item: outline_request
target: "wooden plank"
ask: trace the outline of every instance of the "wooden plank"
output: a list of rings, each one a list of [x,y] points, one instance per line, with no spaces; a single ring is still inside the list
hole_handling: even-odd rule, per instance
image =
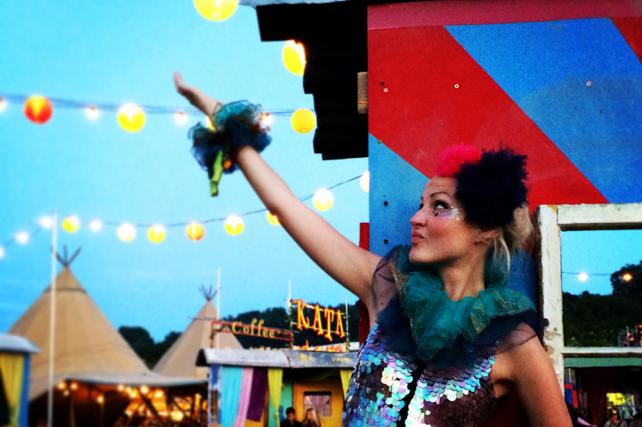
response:
[[[552,360],[554,369],[562,390],[564,378],[564,361],[562,351],[564,347],[562,315],[561,252],[560,230],[557,221],[557,210],[555,206],[541,205],[538,210],[538,225],[541,238],[540,270],[541,274],[540,292],[541,312],[545,320],[545,327],[543,337],[544,346]]]
[[[598,229],[629,228],[631,229],[642,228],[642,203],[634,203],[630,204],[593,204],[571,205],[561,205],[557,206],[558,218],[558,223],[563,230],[578,229]]]

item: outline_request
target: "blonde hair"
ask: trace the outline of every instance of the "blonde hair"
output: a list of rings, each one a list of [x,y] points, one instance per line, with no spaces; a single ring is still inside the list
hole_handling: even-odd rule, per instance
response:
[[[527,206],[522,206],[515,209],[513,213],[513,221],[509,224],[500,228],[496,237],[494,238],[490,247],[489,255],[493,271],[506,277],[510,271],[511,255],[517,252],[529,239],[533,233],[533,225],[528,210]]]

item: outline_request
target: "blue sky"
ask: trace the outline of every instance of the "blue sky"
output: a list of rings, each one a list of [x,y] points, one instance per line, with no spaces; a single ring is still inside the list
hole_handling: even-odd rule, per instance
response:
[[[156,247],[141,236],[129,245],[116,240],[114,227],[95,235],[86,228],[88,219],[150,223],[169,223],[220,217],[263,207],[240,174],[224,175],[220,198],[209,198],[207,178],[189,154],[188,126],[177,126],[170,115],[149,115],[143,132],[128,135],[117,126],[114,113],[104,113],[97,122],[89,122],[80,110],[55,108],[52,120],[44,126],[31,125],[22,113],[22,105],[11,104],[0,116],[0,244],[8,240],[16,231],[35,228],[38,218],[56,208],[60,215],[78,214],[85,226],[75,235],[61,233],[59,246],[68,245],[71,252],[82,246],[82,253],[72,266],[74,273],[114,325],[144,325],[158,340],[171,330],[182,330],[204,301],[197,290],[201,284],[215,284],[216,268],[222,267],[222,315],[283,305],[292,280],[294,297],[329,304],[355,298],[318,269],[280,228],[269,227],[262,214],[245,217],[246,232],[235,238],[224,233],[221,222],[209,225],[204,240],[195,244],[186,239],[182,229],[170,229],[166,242]],[[223,100],[251,99],[270,111],[313,106],[312,97],[303,93],[301,77],[290,75],[281,64],[282,42],[261,43],[254,9],[243,7],[226,23],[212,23],[200,18],[189,1],[134,2],[119,0],[108,2],[65,2],[4,0],[0,24],[0,95],[40,93],[58,98],[118,104],[129,101],[145,104],[185,107],[185,101],[175,93],[171,79],[173,71],[180,70],[188,83],[195,84]],[[362,174],[367,168],[367,159],[324,161],[312,150],[312,134],[302,135],[291,130],[288,118],[277,118],[272,128],[273,142],[264,156],[300,196]],[[6,331],[48,285],[50,272],[49,232],[43,230],[26,246],[12,245],[0,263],[0,331]],[[568,272],[609,273],[627,263],[638,263],[642,257],[642,234],[638,231],[604,237],[603,232],[564,232],[563,237],[563,270]],[[322,215],[344,235],[357,242],[359,222],[368,222],[368,197],[355,181],[335,189],[335,208]],[[565,291],[607,293],[610,288],[607,276],[591,276],[586,284],[579,283],[575,276],[563,275]]]
[[[56,209],[60,215],[77,214],[85,223],[78,235],[60,234],[60,245],[83,249],[71,269],[114,325],[142,325],[158,339],[171,330],[182,330],[204,302],[196,288],[215,283],[217,267],[222,267],[222,315],[284,304],[290,279],[295,297],[330,304],[355,299],[315,266],[281,229],[268,225],[263,214],[245,217],[246,232],[235,238],[224,233],[221,222],[208,225],[204,240],[195,244],[185,239],[183,229],[170,229],[163,245],[151,245],[142,234],[131,245],[119,242],[112,227],[94,235],[86,226],[89,219],[151,223],[167,223],[220,217],[263,207],[240,174],[224,175],[220,198],[209,198],[207,178],[191,157],[186,132],[199,119],[195,117],[184,128],[175,124],[171,115],[148,115],[145,129],[132,135],[120,130],[113,113],[104,112],[96,123],[86,120],[81,110],[55,108],[49,123],[38,127],[25,119],[21,105],[11,104],[0,116],[0,242],[6,242],[16,231],[34,228],[40,216]],[[228,22],[214,23],[201,19],[189,1],[131,2],[62,2],[5,0],[0,20],[0,95],[41,93],[51,97],[118,104],[129,101],[144,104],[186,107],[186,103],[173,91],[172,72],[178,69],[189,83],[195,84],[223,100],[248,99],[261,103],[267,111],[313,106],[312,96],[303,94],[302,79],[287,72],[281,62],[282,43],[261,43],[254,9],[242,6]],[[277,118],[272,128],[273,142],[264,156],[300,196],[362,174],[367,168],[367,159],[324,161],[312,149],[312,134],[301,135],[291,130],[288,118]],[[0,263],[0,331],[6,331],[50,283],[49,231],[42,231],[27,246],[11,245]],[[335,208],[322,215],[344,235],[357,242],[359,222],[368,222],[368,197],[356,181],[335,189]]]
[[[590,231],[565,231],[561,233],[562,256],[562,287],[564,291],[577,294],[586,291],[595,294],[609,294],[613,291],[610,282],[610,274],[628,264],[639,264],[642,260],[642,230],[592,230]],[[570,273],[587,272],[588,280],[584,282],[579,281],[577,274]]]

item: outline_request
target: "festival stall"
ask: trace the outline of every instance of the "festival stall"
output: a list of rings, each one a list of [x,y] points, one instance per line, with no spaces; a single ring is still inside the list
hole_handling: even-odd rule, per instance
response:
[[[213,401],[211,418],[214,422],[225,427],[236,425],[243,425],[248,427],[269,426],[278,426],[280,420],[285,419],[285,409],[290,406],[294,408],[298,418],[302,418],[308,408],[312,407],[316,409],[324,427],[340,427],[344,397],[352,370],[356,362],[356,353],[323,352],[294,350],[237,350],[203,349],[199,354],[197,365],[208,366],[210,370],[210,389]]]
[[[0,334],[0,426],[24,427],[28,425],[29,376],[31,361],[31,355],[39,352],[39,349],[28,340],[20,336],[5,334]]]

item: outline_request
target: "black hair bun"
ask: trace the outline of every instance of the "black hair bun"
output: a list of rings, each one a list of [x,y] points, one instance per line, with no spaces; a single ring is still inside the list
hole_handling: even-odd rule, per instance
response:
[[[526,167],[526,156],[514,153],[510,148],[496,151],[484,151],[479,162],[473,163],[464,163],[456,174],[457,184],[455,196],[463,206],[467,221],[484,229],[500,227],[510,224],[513,220],[513,213],[516,208],[522,206],[527,200],[527,190],[525,182],[527,176]]]

